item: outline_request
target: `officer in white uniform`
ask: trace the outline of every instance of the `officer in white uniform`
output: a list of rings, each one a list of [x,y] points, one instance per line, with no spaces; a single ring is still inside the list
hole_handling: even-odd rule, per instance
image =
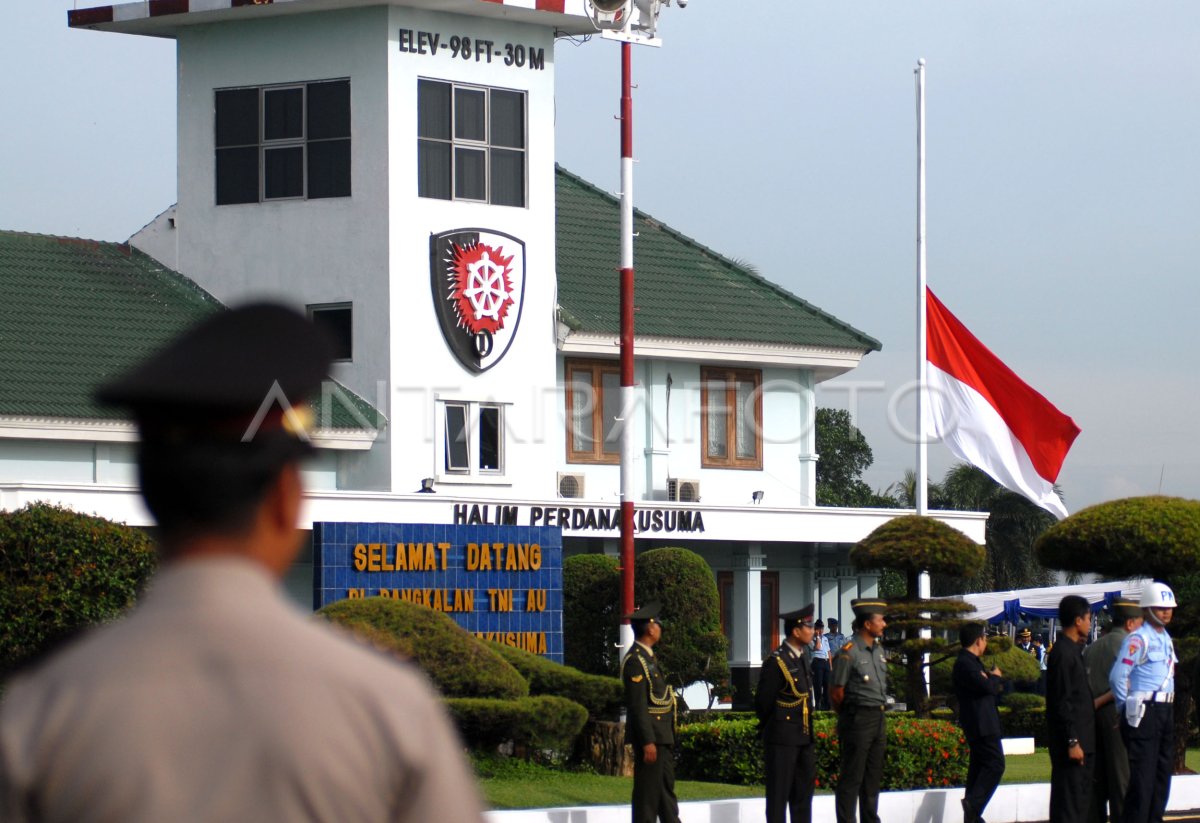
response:
[[[329,347],[314,326],[290,309],[262,304],[217,314],[127,375],[101,389],[100,400],[130,409],[140,428],[138,459],[142,494],[157,522],[161,570],[129,617],[93,631],[39,667],[12,681],[0,706],[0,819],[9,823],[142,823],[218,821],[301,823],[308,821],[481,821],[480,805],[454,730],[422,675],[337,634],[289,604],[279,583],[300,548],[301,459],[311,451],[304,429],[304,401],[318,390],[329,366]]]
[[[1114,702],[1121,717],[1121,732],[1129,758],[1130,778],[1121,819],[1122,823],[1144,823],[1162,820],[1168,799],[1174,758],[1173,706],[1175,695],[1174,672],[1178,660],[1167,627],[1171,621],[1177,603],[1173,591],[1164,583],[1154,582],[1144,586],[1140,602],[1146,620],[1141,627],[1129,634],[1112,668],[1109,679]]]

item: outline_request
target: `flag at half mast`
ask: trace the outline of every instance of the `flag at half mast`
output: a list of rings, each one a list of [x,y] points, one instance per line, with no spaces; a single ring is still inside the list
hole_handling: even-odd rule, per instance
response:
[[[1069,514],[1054,489],[1061,465],[1080,430],[1073,420],[1022,380],[974,336],[927,288],[926,354],[928,361],[926,396],[927,430],[941,438],[954,455],[986,472],[1001,485],[1024,496],[1061,519]]]

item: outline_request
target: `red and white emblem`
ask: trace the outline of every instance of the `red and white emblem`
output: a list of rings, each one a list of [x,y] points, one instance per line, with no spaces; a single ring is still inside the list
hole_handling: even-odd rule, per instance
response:
[[[453,295],[460,325],[473,335],[484,331],[494,334],[503,328],[505,319],[513,304],[511,272],[512,255],[505,256],[501,250],[481,243],[468,246],[454,246],[453,270],[455,279]]]
[[[524,243],[511,235],[484,229],[461,229],[433,235],[431,239],[431,286],[439,324],[448,346],[462,364],[475,373],[485,371],[501,360],[513,341],[520,319],[525,283],[525,258]]]

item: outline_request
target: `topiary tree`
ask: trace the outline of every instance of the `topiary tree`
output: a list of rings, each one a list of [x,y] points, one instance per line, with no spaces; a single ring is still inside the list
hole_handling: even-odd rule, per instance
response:
[[[889,628],[902,632],[902,636],[885,639],[885,645],[901,654],[906,671],[906,694],[917,716],[928,717],[929,705],[925,692],[924,655],[929,654],[933,659],[958,654],[956,637],[961,615],[971,610],[970,606],[960,601],[922,599],[918,597],[919,575],[924,572],[963,577],[977,574],[985,561],[985,550],[956,529],[929,517],[909,515],[895,518],[880,526],[851,549],[850,558],[855,567],[865,570],[893,569],[904,575],[906,584],[905,596],[887,601]],[[956,639],[948,640],[937,637],[938,632],[949,632]],[[934,637],[924,638],[919,636],[921,629],[930,629]]]
[[[720,629],[719,602],[715,578],[706,561],[696,553],[682,548],[661,548],[647,551],[637,556],[635,570],[635,599],[638,605],[657,600],[662,606],[662,618],[665,628],[662,639],[655,650],[672,684],[680,689],[703,679],[722,688],[727,687],[730,674],[726,654],[727,643]]]
[[[317,613],[322,617],[361,635],[364,639],[386,651],[411,660],[426,673],[445,697],[479,697],[513,699],[528,696],[528,684],[518,671],[488,644],[466,631],[445,613],[397,599],[372,597],[360,599],[345,599],[326,605]]]
[[[617,675],[619,665],[620,587],[619,563],[616,558],[601,554],[583,554],[567,558],[563,564],[563,615],[564,663],[592,675]]]
[[[0,513],[0,676],[46,652],[84,627],[114,619],[132,604],[138,591],[155,569],[156,559],[150,538],[141,530],[48,504],[34,503],[12,512]]]
[[[1040,562],[1051,568],[1080,573],[1094,573],[1112,578],[1133,577],[1152,577],[1166,582],[1174,588],[1180,604],[1170,628],[1173,638],[1193,634],[1200,625],[1200,605],[1195,596],[1200,590],[1200,501],[1164,496],[1146,496],[1112,501],[1085,508],[1050,527],[1036,542],[1035,551]],[[1182,661],[1176,672],[1176,771],[1183,769],[1198,662],[1193,652],[1188,660]]]

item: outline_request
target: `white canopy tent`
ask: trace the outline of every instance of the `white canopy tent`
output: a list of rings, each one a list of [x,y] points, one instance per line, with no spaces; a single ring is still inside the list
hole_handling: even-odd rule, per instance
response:
[[[974,608],[974,612],[962,616],[967,619],[985,620],[990,623],[1008,622],[1015,625],[1029,618],[1053,619],[1057,617],[1058,605],[1063,597],[1073,594],[1084,597],[1092,606],[1093,611],[1098,611],[1113,600],[1122,597],[1140,601],[1142,587],[1149,580],[1125,580],[1072,585],[1065,585],[1007,591],[960,595],[944,599],[956,599],[965,601]]]

